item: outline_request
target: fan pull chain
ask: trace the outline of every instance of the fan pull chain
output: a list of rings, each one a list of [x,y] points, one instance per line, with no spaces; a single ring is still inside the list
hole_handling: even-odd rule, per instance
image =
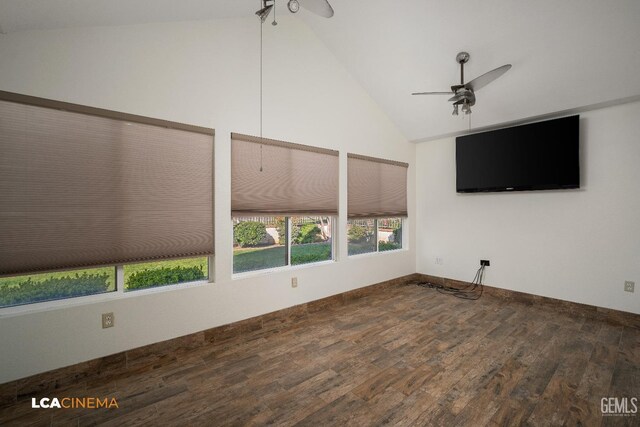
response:
[[[260,22],[260,136],[262,139],[263,133],[263,24],[264,23]],[[263,146],[261,143],[260,148],[260,167],[259,171],[262,172],[263,170]]]
[[[260,80],[260,137],[262,137],[263,117],[263,25],[261,21],[260,24]]]
[[[276,20],[276,4],[275,0],[274,0],[273,7],[273,19],[272,26],[277,26],[278,24]]]

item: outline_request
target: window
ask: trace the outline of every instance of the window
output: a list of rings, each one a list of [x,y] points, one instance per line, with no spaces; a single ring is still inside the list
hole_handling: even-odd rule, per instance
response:
[[[233,272],[238,273],[278,267],[287,265],[287,232],[285,226],[286,222],[284,218],[269,217],[251,218],[234,219],[233,233],[234,237],[233,260]]]
[[[0,278],[0,307],[6,307],[55,300],[116,291],[116,271],[115,267],[98,268],[26,275]]]
[[[240,273],[282,267],[289,265],[300,265],[333,260],[332,234],[333,226],[332,217],[320,216],[296,216],[294,217],[267,217],[233,218],[234,247],[233,252],[233,273]]]
[[[347,230],[348,242],[348,255],[354,255],[375,252],[381,252],[400,249],[402,248],[402,218],[383,218],[379,219],[352,219],[348,220]]]
[[[124,265],[124,291],[130,291],[198,281],[208,280],[209,275],[208,270],[208,257],[192,258],[133,264]]]
[[[351,255],[373,252],[377,252],[376,219],[350,219],[347,226],[348,248],[348,254]]]
[[[298,216],[290,218],[291,250],[291,265],[297,265],[332,260],[332,218],[319,216],[311,217]]]
[[[394,161],[374,158],[352,154],[348,154],[348,221],[347,230],[349,255],[396,250],[403,247],[403,233],[402,228],[403,220],[407,215],[407,172],[408,164]]]
[[[112,266],[87,269],[62,271],[0,278],[0,308],[113,292],[124,290],[125,292],[191,282],[209,280],[208,257],[192,258],[133,264],[116,267]],[[124,268],[124,285],[122,289],[116,278],[117,274],[117,268]]]
[[[383,219],[377,219],[377,233],[378,251],[382,252],[387,251],[401,249],[402,247],[402,218],[385,218]]]
[[[234,246],[233,271],[237,273],[333,260],[333,219],[338,213],[338,151],[233,133],[231,137],[232,144],[231,213],[233,220]]]
[[[213,130],[187,125],[0,91],[0,244],[0,287],[6,300],[0,306],[12,305],[107,292],[138,289],[197,280],[208,275],[207,259],[213,252]],[[115,282],[122,268],[127,278],[123,285]],[[196,261],[174,261],[190,257]]]

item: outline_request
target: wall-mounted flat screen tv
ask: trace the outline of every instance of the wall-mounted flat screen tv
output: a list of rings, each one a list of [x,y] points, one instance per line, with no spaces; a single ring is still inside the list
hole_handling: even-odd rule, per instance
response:
[[[491,131],[457,137],[456,142],[456,177],[457,193],[564,189],[580,188],[579,157],[579,115],[562,118]]]

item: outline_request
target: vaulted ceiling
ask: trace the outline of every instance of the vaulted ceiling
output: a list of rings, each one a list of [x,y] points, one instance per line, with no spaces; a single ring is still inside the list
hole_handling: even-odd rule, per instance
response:
[[[321,18],[303,11],[299,14],[396,124],[409,140],[423,140],[468,129],[493,125],[640,95],[640,2],[636,0],[535,0],[462,0],[452,1],[430,0],[330,0],[336,14],[332,19]],[[197,20],[250,16],[259,7],[259,0],[1,0],[0,5],[0,32],[11,32],[87,26],[103,26],[158,22]],[[411,96],[410,92],[446,90],[459,81],[459,69],[454,57],[461,50],[470,52],[471,58],[465,69],[465,78],[470,79],[506,63],[514,65],[507,74],[477,92],[477,103],[470,117],[453,117],[446,96]],[[286,0],[277,0],[279,8],[284,12]]]

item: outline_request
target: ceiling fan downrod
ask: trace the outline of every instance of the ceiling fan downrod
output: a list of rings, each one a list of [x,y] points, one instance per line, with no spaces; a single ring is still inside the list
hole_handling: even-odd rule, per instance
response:
[[[456,57],[456,61],[460,64],[461,68],[461,76],[460,85],[464,85],[464,64],[468,62],[470,58],[470,57],[469,53],[465,52],[459,52]]]

